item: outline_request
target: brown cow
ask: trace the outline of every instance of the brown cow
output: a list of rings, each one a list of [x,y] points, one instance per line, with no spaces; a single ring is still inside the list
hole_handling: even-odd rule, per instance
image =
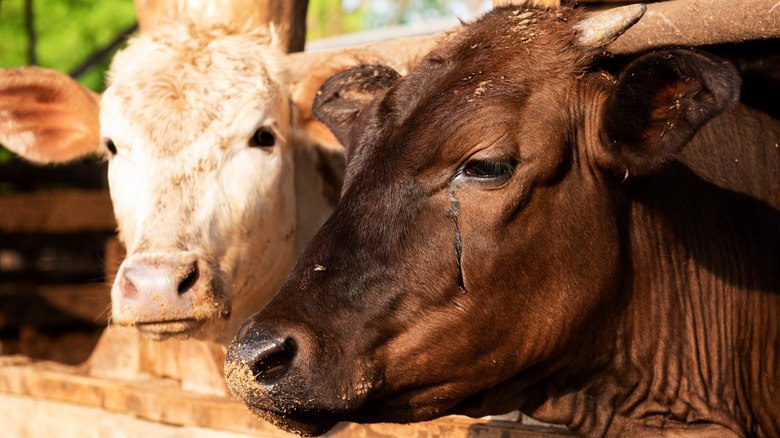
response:
[[[338,422],[415,422],[455,413],[479,416],[517,409],[541,421],[564,424],[579,435],[618,437],[780,436],[780,149],[780,121],[739,102],[740,77],[733,65],[704,51],[674,49],[644,53],[611,75],[599,50],[637,18],[597,36],[577,11],[500,8],[449,36],[408,76],[396,80],[381,67],[366,67],[334,76],[323,86],[315,111],[349,147],[344,190],[335,212],[309,244],[283,287],[269,305],[246,323],[228,350],[227,386],[255,412],[283,428],[303,434],[321,434]],[[380,96],[362,107],[366,92]]]

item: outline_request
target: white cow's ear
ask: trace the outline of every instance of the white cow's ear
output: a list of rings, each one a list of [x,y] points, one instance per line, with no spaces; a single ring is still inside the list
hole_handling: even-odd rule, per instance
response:
[[[28,160],[41,163],[65,162],[95,152],[99,149],[100,139],[98,101],[97,95],[68,76],[59,72],[41,68],[30,67],[14,69],[0,70],[0,144]]]
[[[335,53],[317,62],[308,70],[306,75],[293,92],[293,100],[302,125],[307,134],[314,142],[327,147],[341,149],[344,145],[336,132],[318,115],[313,112],[314,101],[321,102],[322,88],[323,84],[332,77],[355,67],[367,65],[391,65],[392,61],[372,50],[360,49],[351,49]],[[295,54],[290,56],[294,61]]]
[[[601,138],[604,148],[600,160],[604,166],[621,173],[626,172],[632,175],[645,174],[655,171],[677,154],[708,121],[720,114],[738,100],[741,82],[738,72],[730,63],[712,55],[692,50],[675,49],[652,52],[636,59],[622,71],[605,105],[601,122]]]

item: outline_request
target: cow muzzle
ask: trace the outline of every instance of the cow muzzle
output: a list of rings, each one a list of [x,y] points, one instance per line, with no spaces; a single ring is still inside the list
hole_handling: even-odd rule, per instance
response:
[[[281,324],[255,323],[251,318],[241,329],[228,348],[225,366],[225,379],[230,392],[246,404],[254,414],[284,430],[306,436],[321,435],[329,430],[348,413],[364,403],[367,391],[363,391],[363,384],[353,385],[354,381],[364,382],[368,379],[355,378],[361,373],[353,367],[344,368],[333,362],[325,365],[325,358],[331,356],[323,344],[323,336],[319,336],[302,326],[293,323]],[[326,372],[331,378],[324,378]]]
[[[189,337],[209,321],[229,316],[231,307],[229,291],[226,284],[220,280],[213,267],[202,258],[191,252],[158,253],[142,253],[131,255],[122,263],[112,288],[112,320],[115,325],[134,326],[143,334],[154,339],[163,339],[173,337]]]

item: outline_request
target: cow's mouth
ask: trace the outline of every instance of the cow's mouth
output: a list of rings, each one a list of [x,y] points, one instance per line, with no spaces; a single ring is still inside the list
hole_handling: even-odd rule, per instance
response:
[[[204,321],[193,319],[182,319],[180,320],[147,322],[137,323],[136,327],[144,336],[154,340],[163,340],[173,338],[185,339],[190,337],[202,327]]]
[[[310,412],[290,414],[283,414],[265,410],[249,406],[252,413],[261,419],[267,421],[277,427],[285,431],[303,436],[319,436],[324,434],[330,430],[340,421],[331,414],[319,412]]]

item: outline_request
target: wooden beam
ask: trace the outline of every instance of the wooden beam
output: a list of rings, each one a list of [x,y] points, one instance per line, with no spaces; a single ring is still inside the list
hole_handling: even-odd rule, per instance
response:
[[[188,429],[193,428],[210,432],[209,437],[226,437],[241,434],[269,437],[293,437],[268,423],[257,419],[239,402],[230,398],[198,394],[181,390],[175,381],[156,378],[131,382],[119,380],[93,378],[84,374],[79,368],[44,362],[34,362],[24,358],[0,356],[0,422],[5,432],[23,429],[29,431],[28,436],[45,436],[40,432],[49,430],[60,432],[64,422],[77,429],[94,431],[96,427],[108,427],[114,419],[133,429],[121,431],[131,436],[144,436],[139,433],[157,423]],[[511,422],[451,416],[432,421],[405,425],[389,424],[360,425],[356,424],[342,424],[329,434],[330,437],[346,438],[357,436],[375,438],[391,436],[464,438],[478,436],[482,438],[558,438],[572,436],[561,428],[530,425],[519,422]],[[28,415],[20,415],[17,406],[28,405],[33,401],[39,401],[44,403],[34,407],[35,424],[31,424]],[[64,409],[74,412],[74,416],[66,421],[58,413]],[[131,417],[146,424],[127,422],[127,417]],[[75,415],[75,411],[83,411],[85,415]],[[59,437],[67,435],[53,433]]]
[[[261,15],[263,22],[273,23],[280,37],[282,47],[284,47],[288,53],[299,52],[303,51],[305,43],[306,29],[306,16],[309,0],[270,0],[263,2],[263,10]]]
[[[697,46],[758,40],[780,37],[780,3],[776,0],[747,0],[743,1],[723,0],[674,0],[670,1],[650,4],[647,11],[640,21],[608,47],[609,51],[616,54],[632,53],[665,46]]]
[[[0,231],[8,233],[68,233],[88,231],[108,231],[115,230],[117,225],[113,215],[113,208],[108,191],[102,190],[64,190],[58,191],[35,192],[0,196]]]
[[[39,327],[54,327],[66,325],[82,325],[105,326],[108,322],[110,303],[109,286],[101,283],[89,284],[53,285],[15,284],[0,286],[0,307],[2,311],[0,315],[0,329],[12,328],[27,325]]]
[[[306,13],[308,5],[308,0],[211,0],[207,2],[199,0],[135,0],[140,30],[145,32],[156,27],[166,19],[179,19],[185,18],[198,22],[210,20],[224,23],[260,25],[273,24],[278,35],[281,47],[286,49],[290,52],[300,51],[304,48]]]
[[[561,7],[561,0],[493,0],[493,7],[509,6],[516,5],[534,5],[543,7],[556,8]]]
[[[0,182],[10,187],[9,192],[23,192],[35,190],[42,190],[47,188],[67,186],[71,188],[90,189],[107,189],[107,162],[97,162],[85,161],[69,163],[55,166],[44,166],[25,161],[17,158],[5,163],[0,164]]]

